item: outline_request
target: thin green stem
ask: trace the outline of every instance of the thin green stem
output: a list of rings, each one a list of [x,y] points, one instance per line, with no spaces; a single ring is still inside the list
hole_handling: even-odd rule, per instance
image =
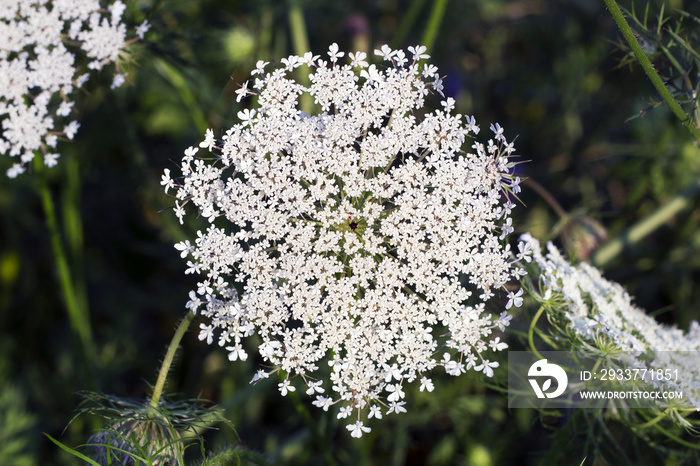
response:
[[[410,31],[414,29],[416,21],[425,2],[425,0],[413,0],[410,6],[403,17],[391,42],[392,49],[396,49],[400,47],[402,43]]]
[[[522,183],[535,191],[539,196],[545,200],[556,213],[560,217],[565,219],[568,215],[559,202],[555,199],[553,195],[548,191],[540,184],[531,178],[526,178],[522,180]]]
[[[544,306],[540,306],[540,307],[533,318],[530,324],[528,331],[528,340],[530,348],[539,358],[543,358],[542,357],[536,348],[534,342],[534,330],[536,326],[537,322],[542,314],[545,310]]]
[[[660,413],[654,418],[642,424],[635,426],[636,427],[643,430],[656,424],[662,420],[663,419],[668,417],[667,413],[663,412],[661,413]]]
[[[195,313],[188,312],[182,320],[176,330],[170,343],[165,356],[161,365],[156,383],[154,387],[149,406],[155,409],[158,405],[168,373],[174,359],[176,352],[183,337],[192,321],[195,317]]]
[[[657,430],[670,439],[681,445],[688,447],[693,449],[700,450],[700,444],[693,442],[689,442],[670,432],[656,422],[650,425]],[[641,415],[647,419],[651,418],[640,412]]]
[[[294,53],[299,56],[303,56],[305,53],[310,51],[309,46],[308,35],[303,13],[299,0],[288,0],[288,19]],[[300,98],[300,109],[309,115],[312,111],[313,107],[313,98],[307,93],[303,93]],[[298,67],[297,71],[299,82],[306,87],[310,87],[310,81],[307,67]]]
[[[623,36],[629,45],[640,64],[656,89],[675,115],[679,118],[682,123],[692,134],[696,141],[700,141],[700,130],[696,127],[677,101],[674,98],[654,68],[652,64],[636,38],[615,0],[604,0],[604,1]]]
[[[193,86],[188,81],[182,72],[165,60],[157,57],[154,61],[154,67],[161,75],[168,82],[175,88],[179,95],[189,114],[193,120],[199,133],[203,134],[208,127],[207,120],[196,99],[192,91]]]
[[[67,157],[64,163],[67,176],[65,182],[61,205],[63,230],[65,242],[69,254],[76,298],[79,307],[85,315],[89,315],[89,310],[84,270],[84,243],[82,217],[80,211],[80,176],[79,163],[77,157]]]
[[[700,193],[700,180],[696,180],[667,202],[638,222],[627,230],[623,232],[602,246],[594,255],[592,259],[593,264],[597,267],[603,267],[608,264],[620,254],[626,246],[633,245],[663,225],[681,211],[693,204],[694,200]]]
[[[59,282],[71,327],[80,340],[84,356],[88,359],[90,355],[94,354],[93,350],[94,346],[88,312],[80,306],[80,302],[77,297],[73,279],[71,273],[67,256],[59,231],[55,206],[48,185],[42,159],[38,155],[34,157],[34,166],[39,179],[40,194],[45,214]]]
[[[431,51],[439,30],[440,28],[440,24],[445,13],[448,0],[434,0],[433,7],[428,22],[428,24],[424,33],[422,41],[422,45],[426,47],[428,52]]]

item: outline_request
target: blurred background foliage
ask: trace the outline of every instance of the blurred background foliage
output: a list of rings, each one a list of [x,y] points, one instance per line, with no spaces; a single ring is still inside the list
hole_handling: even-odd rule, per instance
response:
[[[536,183],[525,183],[515,229],[566,246],[572,256],[586,257],[591,241],[616,237],[699,179],[700,155],[696,142],[659,100],[644,73],[629,57],[613,21],[601,0],[368,0],[326,1],[141,0],[128,3],[127,15],[135,26],[146,16],[153,26],[143,42],[134,44],[122,68],[128,71],[127,85],[109,92],[110,76],[90,88],[79,103],[81,128],[75,141],[63,146],[60,164],[47,172],[73,269],[88,306],[96,350],[84,357],[69,325],[58,288],[36,180],[32,173],[0,184],[0,465],[79,464],[40,435],[44,431],[70,445],[80,445],[101,425],[99,419],[82,416],[65,428],[80,401],[77,391],[88,389],[133,398],[145,398],[196,279],[184,275],[185,265],[172,243],[195,236],[197,225],[178,225],[171,210],[173,200],[161,193],[159,182],[164,168],[176,169],[186,147],[199,143],[207,126],[222,134],[248,102],[236,103],[234,94],[259,59],[276,62],[297,50],[299,18],[304,21],[309,48],[320,55],[335,41],[345,50],[372,51],[384,42],[402,48],[420,43],[430,22],[439,19],[430,55],[445,77],[446,95],[456,98],[458,112],[475,116],[485,131],[491,122],[500,122],[522,158],[521,175]],[[372,434],[353,440],[333,416],[307,405],[324,441],[340,464],[468,464],[478,466],[509,464],[581,464],[614,464],[619,452],[590,444],[592,430],[585,431],[587,413],[542,415],[531,410],[508,410],[506,397],[473,373],[455,379],[436,372],[434,393],[409,392],[409,413],[372,423]],[[198,319],[184,340],[165,391],[211,400],[223,407],[237,434],[225,428],[206,435],[209,450],[231,443],[263,453],[273,464],[318,464],[323,453],[289,399],[282,398],[270,380],[250,387],[256,361],[229,363],[224,350],[197,341]],[[700,315],[700,210],[694,197],[687,198],[687,207],[604,264],[607,276],[624,284],[637,302],[663,322],[685,328]],[[650,452],[626,430],[610,424],[608,432],[633,459]],[[698,15],[698,1],[666,0],[665,13],[676,19],[675,8]],[[524,348],[516,330],[527,328],[528,319],[516,310],[510,348]],[[651,1],[649,27],[653,32],[662,1]],[[634,464],[666,464],[667,458],[653,455]],[[507,374],[503,363],[494,382],[504,384]],[[663,70],[664,54],[651,54],[654,64]],[[444,5],[443,16],[430,16]],[[0,158],[3,173],[9,159]]]

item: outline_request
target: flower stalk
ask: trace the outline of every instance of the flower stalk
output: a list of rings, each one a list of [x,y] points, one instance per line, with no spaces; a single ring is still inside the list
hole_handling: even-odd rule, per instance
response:
[[[610,241],[603,245],[592,257],[592,263],[598,267],[605,267],[623,252],[624,248],[635,244],[662,226],[681,211],[691,205],[700,192],[700,180],[696,180],[667,202]]]
[[[159,371],[156,383],[150,401],[149,406],[154,409],[158,406],[167,376],[177,350],[182,339],[188,328],[195,316],[194,312],[188,312],[182,320],[175,332],[167,350]]]
[[[78,337],[80,341],[82,352],[86,357],[93,353],[94,343],[87,309],[82,306],[77,296],[74,280],[71,272],[67,255],[60,234],[56,214],[56,210],[47,182],[43,161],[38,157],[34,157],[34,166],[39,178],[39,186],[43,209],[45,214],[60,287],[68,315],[71,328]]]

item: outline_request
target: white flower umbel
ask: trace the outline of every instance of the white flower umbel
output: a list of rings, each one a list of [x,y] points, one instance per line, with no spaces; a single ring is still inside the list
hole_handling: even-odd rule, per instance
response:
[[[80,124],[76,120],[68,121],[73,107],[73,94],[86,83],[90,75],[75,67],[76,53],[84,54],[89,60],[88,69],[97,70],[115,61],[126,44],[126,29],[121,19],[125,6],[120,0],[115,1],[106,9],[102,9],[99,0],[6,0],[0,2],[0,118],[2,129],[0,136],[0,153],[19,159],[5,172],[11,179],[26,171],[26,165],[38,154],[42,155],[44,164],[50,167],[55,165],[59,156],[55,149],[59,137],[72,140]],[[116,74],[112,87],[123,84],[125,74]],[[136,33],[141,37],[147,28],[145,22]]]
[[[166,190],[176,188],[176,213],[182,222],[188,203],[212,223],[192,244],[179,242],[176,249],[189,256],[188,271],[204,277],[188,307],[211,319],[211,326],[205,325],[199,339],[212,340],[211,331],[218,329],[218,343],[243,360],[242,340],[256,332],[262,340],[258,350],[270,373],[282,370],[286,378],[300,374],[308,393],[317,396],[313,404],[325,410],[332,404],[341,403],[340,417],[358,416],[348,427],[356,437],[369,430],[359,419],[366,407],[372,417],[381,418],[380,406],[388,413],[405,411],[403,383],[419,380],[422,389],[434,390],[427,373],[439,365],[455,376],[465,372],[464,363],[490,377],[498,363],[488,361],[486,352],[505,349],[503,342],[488,345],[491,330],[508,325],[506,317],[494,318],[484,312],[484,303],[513,276],[509,249],[503,241],[512,228],[510,195],[519,191],[519,179],[512,174],[512,145],[507,142],[499,125],[491,126],[495,136],[484,145],[471,139],[479,130],[473,118],[452,113],[454,99],[444,99],[442,108],[430,112],[423,107],[426,97],[442,88],[436,67],[422,64],[425,47],[410,48],[413,58],[385,46],[378,52],[385,60],[381,66],[367,64],[364,53],[348,54],[348,64],[340,64],[345,54],[332,45],[327,60],[309,54],[284,58],[280,69],[265,70],[267,63],[259,62],[251,83],[244,83],[238,98],[256,94],[258,107],[239,112],[241,122],[228,129],[219,142],[209,130],[199,148],[187,148],[181,167],[182,178],[172,179],[168,170],[161,181]],[[309,116],[299,110],[300,95],[308,93],[323,113]],[[310,67],[310,88],[295,82],[291,75],[298,66]],[[519,293],[510,297],[509,306],[520,305]],[[283,395],[293,387],[286,382],[279,385]],[[325,374],[324,357],[330,366],[330,376]],[[446,350],[446,360],[435,359]]]
[[[666,386],[682,391],[694,408],[700,410],[700,360],[697,356],[700,352],[700,325],[693,321],[688,332],[657,323],[654,319],[632,303],[632,299],[620,284],[606,280],[598,269],[584,262],[574,266],[564,258],[554,245],[548,242],[546,254],[541,250],[539,242],[528,234],[520,237],[526,248],[532,252],[533,263],[537,266],[543,286],[539,293],[532,294],[547,308],[551,308],[565,319],[566,328],[562,330],[582,343],[581,347],[596,354],[614,353],[619,355],[630,367],[677,370],[678,380],[664,381]],[[652,355],[654,359],[645,362],[636,355],[647,359]],[[659,380],[651,380],[651,385],[658,385]]]

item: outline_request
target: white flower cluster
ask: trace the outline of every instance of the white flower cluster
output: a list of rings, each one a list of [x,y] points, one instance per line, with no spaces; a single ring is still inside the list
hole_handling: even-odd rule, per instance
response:
[[[543,255],[539,242],[526,233],[520,239],[532,253],[532,259],[539,269],[544,292],[534,297],[546,307],[556,303],[554,307],[561,312],[567,323],[566,329],[583,342],[585,348],[593,352],[613,352],[633,368],[663,369],[676,370],[679,380],[663,381],[667,386],[684,392],[693,407],[700,411],[700,323],[693,321],[688,332],[657,323],[654,319],[632,303],[632,299],[620,284],[606,280],[598,269],[585,262],[575,265],[570,264],[551,243],[547,243],[547,254]],[[652,385],[658,385],[659,380],[651,380]]]
[[[240,122],[229,129],[219,143],[210,129],[200,146],[187,148],[181,167],[182,177],[174,180],[166,169],[162,182],[166,190],[177,187],[175,214],[183,221],[185,203],[193,204],[212,225],[194,240],[175,245],[188,260],[188,272],[204,276],[186,307],[211,318],[211,324],[202,324],[200,338],[227,347],[230,360],[247,359],[241,340],[257,332],[261,340],[258,353],[271,369],[258,371],[254,381],[280,370],[286,375],[278,387],[283,395],[296,390],[289,376],[300,375],[315,405],[325,410],[340,401],[339,418],[347,418],[356,410],[357,421],[347,427],[356,438],[369,431],[361,419],[363,408],[369,408],[369,418],[405,411],[404,384],[419,380],[421,391],[435,388],[426,373],[438,365],[457,376],[472,368],[490,377],[498,363],[487,360],[487,351],[507,348],[499,338],[488,339],[494,329],[503,330],[511,318],[504,312],[496,319],[485,313],[485,301],[509,280],[525,272],[514,266],[505,238],[513,231],[509,195],[519,192],[519,179],[512,174],[512,144],[507,142],[500,125],[490,126],[495,136],[485,144],[470,142],[472,152],[463,151],[466,140],[479,131],[473,118],[453,113],[454,99],[443,100],[441,109],[430,112],[423,108],[426,96],[443,88],[435,66],[422,63],[425,47],[409,47],[413,59],[386,46],[375,52],[384,58],[386,66],[369,65],[363,52],[349,53],[350,64],[338,63],[343,54],[333,43],[325,60],[310,53],[283,59],[281,68],[266,72],[267,63],[258,62],[251,90],[245,82],[238,96],[257,95],[258,109],[239,112]],[[301,94],[308,93],[324,113],[310,116],[297,109]],[[289,76],[300,65],[310,67],[310,85],[307,89]],[[326,355],[330,369],[329,381],[317,374]],[[511,293],[508,307],[521,305],[520,293]]]
[[[72,94],[88,80],[89,73],[79,73],[75,66],[76,56],[69,50],[79,47],[89,60],[88,69],[99,70],[105,65],[116,61],[120,52],[127,43],[125,26],[120,21],[126,6],[119,0],[111,4],[107,10],[101,9],[99,0],[0,0],[0,119],[3,123],[0,138],[0,153],[21,159],[7,171],[7,176],[14,178],[26,170],[25,166],[41,151],[45,165],[53,167],[60,155],[56,150],[59,135],[72,140],[79,127],[78,121],[73,120],[59,128],[59,120],[69,116],[73,108]],[[149,26],[144,22],[136,31],[141,38]],[[113,87],[124,82],[124,74],[116,74]]]

